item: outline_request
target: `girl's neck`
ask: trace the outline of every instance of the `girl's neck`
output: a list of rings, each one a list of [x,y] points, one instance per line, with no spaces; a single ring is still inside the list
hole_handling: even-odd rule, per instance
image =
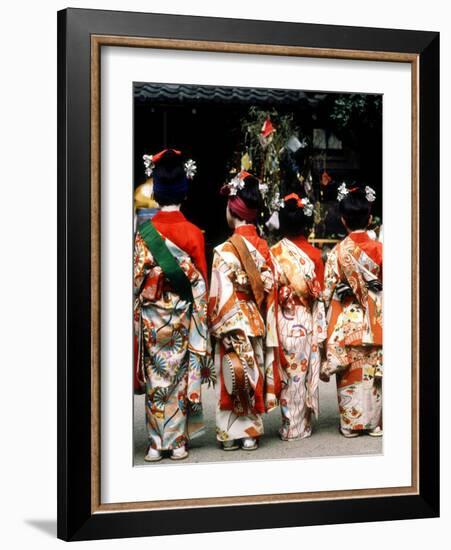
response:
[[[181,204],[176,204],[178,205],[166,205],[161,207],[161,211],[166,212],[179,211],[181,207]]]
[[[235,229],[242,226],[247,225],[253,225],[243,220],[240,220],[235,218],[234,221],[234,229]]]

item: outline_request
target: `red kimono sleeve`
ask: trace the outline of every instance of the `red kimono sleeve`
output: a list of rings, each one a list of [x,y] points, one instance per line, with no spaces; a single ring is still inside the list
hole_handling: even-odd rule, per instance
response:
[[[191,244],[189,253],[194,263],[201,273],[207,285],[208,284],[207,273],[207,264],[205,252],[205,241],[203,233],[198,228],[196,232],[192,231],[190,236],[191,238]]]
[[[324,263],[321,256],[320,252],[315,259],[314,261],[315,265],[315,271],[316,277],[320,285],[322,291],[324,288],[324,274],[325,270]]]

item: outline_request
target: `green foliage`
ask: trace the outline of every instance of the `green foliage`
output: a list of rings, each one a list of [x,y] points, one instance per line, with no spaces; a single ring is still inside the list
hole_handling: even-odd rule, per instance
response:
[[[332,104],[330,112],[330,118],[334,125],[336,133],[350,145],[358,147],[361,142],[364,135],[369,132],[380,126],[382,110],[382,95],[356,94],[337,94]]]
[[[309,197],[314,204],[314,234],[325,234],[325,221],[328,207],[321,202],[320,181],[320,174],[313,172],[312,128],[323,128],[336,135],[347,149],[361,155],[369,150],[376,152],[382,129],[382,96],[363,94],[322,94],[313,94],[309,110],[295,109],[291,112],[282,112],[274,108],[251,107],[241,121],[240,128],[241,143],[239,147],[241,156],[247,153],[252,163],[250,170],[262,183],[262,194],[266,209],[259,221],[259,226],[267,238],[271,239],[264,223],[274,211],[279,209],[282,193],[294,191]],[[294,135],[303,145],[303,150],[293,161],[293,155],[287,155],[287,143]],[[265,141],[261,135],[262,128],[268,116],[275,129],[270,138]],[[240,159],[234,158],[233,167],[238,170]],[[289,169],[285,170],[287,156],[291,159],[288,163]],[[319,153],[327,156],[327,150]]]
[[[300,135],[300,129],[296,126],[293,113],[285,114],[280,113],[275,109],[263,109],[253,106],[249,110],[247,115],[242,121],[242,132],[244,136],[243,153],[247,152],[252,162],[252,172],[260,179],[267,191],[263,193],[265,204],[270,214],[279,207],[281,175],[280,168],[280,157],[285,150],[288,141],[293,135],[301,139],[305,136]],[[261,135],[262,128],[268,116],[275,129],[270,138],[266,142]]]

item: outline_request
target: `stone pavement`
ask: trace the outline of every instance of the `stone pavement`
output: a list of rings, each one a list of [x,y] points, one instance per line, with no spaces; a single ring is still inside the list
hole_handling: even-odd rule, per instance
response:
[[[183,463],[215,462],[230,461],[276,459],[381,454],[382,450],[383,438],[374,438],[366,435],[352,439],[346,439],[338,433],[338,412],[335,382],[333,378],[328,384],[320,382],[320,411],[319,420],[315,423],[312,437],[302,440],[287,442],[281,441],[277,431],[280,424],[280,413],[278,409],[264,416],[265,435],[261,437],[259,449],[252,452],[239,450],[232,452],[225,452],[220,449],[215,438],[215,395],[214,390],[203,387],[204,416],[206,424],[206,432],[191,442],[189,457]],[[145,427],[144,396],[134,396],[134,466],[145,466],[154,467],[159,464],[177,463],[168,459],[155,463],[146,463],[143,458],[146,450],[147,440]]]

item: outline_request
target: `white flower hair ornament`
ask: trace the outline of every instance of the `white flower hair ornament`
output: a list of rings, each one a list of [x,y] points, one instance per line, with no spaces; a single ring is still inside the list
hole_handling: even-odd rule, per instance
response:
[[[284,199],[281,199],[280,196],[279,191],[275,192],[269,203],[269,209],[271,212],[278,211],[285,206]]]
[[[239,177],[239,175],[236,175],[227,185],[229,189],[229,196],[235,196],[237,193],[237,191],[243,189],[245,185],[244,180]]]
[[[285,196],[282,202],[281,206],[284,207],[286,201],[293,199],[297,201],[297,207],[303,209],[305,215],[309,217],[312,216],[314,210],[314,206],[308,198],[300,198],[296,193],[292,193],[286,196]]]
[[[145,170],[144,169],[146,177],[151,177],[152,174],[155,167],[155,165],[153,162],[153,156],[151,155],[145,155],[147,154],[143,155],[143,159]]]
[[[185,173],[187,178],[191,180],[194,178],[197,172],[197,166],[194,160],[190,159],[189,159],[185,162],[184,167]]]
[[[376,199],[376,194],[375,190],[368,186],[365,187],[365,192],[366,198],[368,202],[374,202]]]
[[[156,155],[143,155],[144,169],[146,177],[151,177],[155,168],[156,162],[168,151],[167,149],[162,151]],[[195,161],[189,158],[184,164],[184,169],[187,179],[193,179],[197,172],[197,167]],[[176,150],[171,150],[178,155],[181,155],[181,152]]]
[[[314,208],[314,206],[307,197],[303,199],[301,199],[303,203],[304,214],[309,217],[312,216]]]
[[[337,201],[339,202],[346,196],[350,193],[359,190],[358,186],[350,189],[347,188],[345,183],[342,183],[338,188]],[[376,199],[376,194],[375,190],[368,186],[365,186],[365,197],[368,202],[374,202]]]
[[[246,177],[251,176],[251,174],[245,171],[241,171],[230,181],[228,183],[224,184],[220,191],[221,194],[231,197],[236,196],[238,191],[245,187],[245,183],[244,181]]]
[[[349,194],[349,190],[347,188],[345,183],[343,182],[338,188],[337,201],[340,202],[345,196]]]

